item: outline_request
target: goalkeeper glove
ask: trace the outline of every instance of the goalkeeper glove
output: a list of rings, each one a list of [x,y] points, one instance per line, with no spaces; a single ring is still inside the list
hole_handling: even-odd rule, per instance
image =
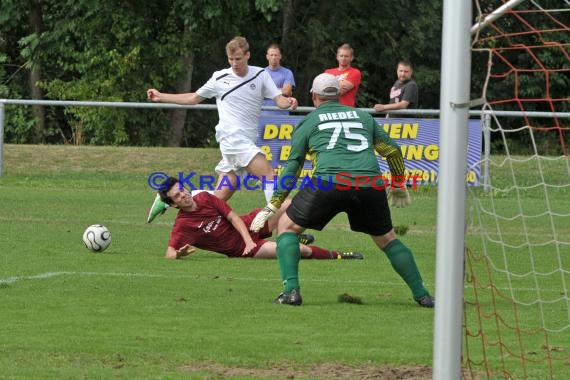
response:
[[[255,217],[252,222],[250,226],[250,230],[254,232],[258,232],[264,226],[267,220],[279,209],[270,203],[268,203]]]
[[[388,200],[391,206],[398,208],[404,208],[411,204],[411,199],[409,194],[406,189],[393,189],[389,191]]]

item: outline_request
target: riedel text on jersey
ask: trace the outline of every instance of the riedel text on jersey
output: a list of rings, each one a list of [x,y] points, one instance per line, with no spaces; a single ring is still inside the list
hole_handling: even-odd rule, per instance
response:
[[[358,114],[354,111],[348,111],[346,112],[324,113],[318,115],[321,122],[322,121],[337,120],[358,119]]]

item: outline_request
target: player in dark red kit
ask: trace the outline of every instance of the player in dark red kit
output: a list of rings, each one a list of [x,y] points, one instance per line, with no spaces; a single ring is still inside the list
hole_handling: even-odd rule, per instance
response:
[[[216,252],[231,257],[276,258],[276,242],[263,240],[270,237],[277,224],[277,220],[285,210],[288,203],[281,207],[280,212],[272,218],[257,232],[251,232],[249,228],[253,219],[261,209],[256,209],[245,215],[241,216],[234,212],[226,202],[206,191],[198,192],[194,195],[181,185],[177,178],[169,177],[166,187],[158,192],[162,201],[180,210],[175,220],[165,257],[171,259],[176,259],[194,253],[196,248]],[[303,258],[312,259],[362,259],[363,255],[357,252],[341,252],[328,250],[315,246],[301,245],[301,254]],[[308,239],[306,235],[299,240]]]

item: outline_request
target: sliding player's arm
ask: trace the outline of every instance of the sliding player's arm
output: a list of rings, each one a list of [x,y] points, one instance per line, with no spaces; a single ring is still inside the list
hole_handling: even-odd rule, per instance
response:
[[[181,249],[176,249],[169,245],[165,254],[165,258],[170,259],[178,259],[182,257],[188,256],[196,252],[196,248],[190,245],[191,244],[187,244],[180,248]]]
[[[226,216],[226,218],[238,232],[242,238],[245,244],[245,248],[241,255],[247,255],[253,249],[256,247],[256,243],[253,240],[251,236],[247,227],[243,221],[234,211],[230,211]]]

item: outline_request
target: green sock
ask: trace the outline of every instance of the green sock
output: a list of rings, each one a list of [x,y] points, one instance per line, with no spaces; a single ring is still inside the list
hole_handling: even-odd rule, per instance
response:
[[[406,283],[411,290],[415,299],[416,299],[429,293],[425,287],[412,253],[410,249],[399,240],[395,239],[386,246],[383,251],[385,252],[392,266],[395,270]]]
[[[277,256],[284,287],[284,293],[288,293],[295,288],[299,288],[299,263],[301,256],[298,235],[292,232],[287,232],[280,234],[277,238]]]

